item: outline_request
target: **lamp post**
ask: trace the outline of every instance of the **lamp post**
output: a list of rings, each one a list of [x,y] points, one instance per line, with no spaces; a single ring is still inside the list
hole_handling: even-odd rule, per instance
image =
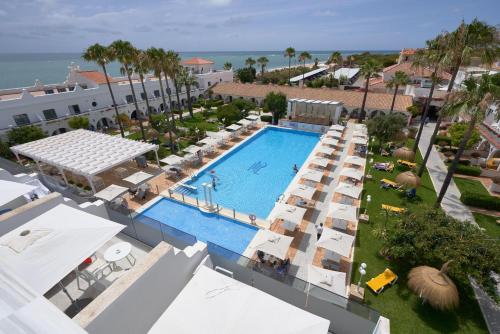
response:
[[[367,203],[365,209],[365,215],[367,214],[368,206],[370,205],[371,201],[371,195],[367,195],[366,200]]]
[[[357,292],[360,293],[360,289],[362,280],[364,276],[365,274],[366,276],[366,267],[367,267],[366,263],[361,263],[359,268],[358,270],[360,274],[360,278],[358,282]]]

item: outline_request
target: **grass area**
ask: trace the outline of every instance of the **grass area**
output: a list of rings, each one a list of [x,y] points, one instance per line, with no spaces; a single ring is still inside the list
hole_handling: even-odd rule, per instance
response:
[[[487,190],[481,182],[477,180],[469,179],[458,177],[454,177],[454,181],[461,193],[465,192],[465,191],[479,194],[487,196],[491,196]]]
[[[220,124],[214,116],[210,116],[205,118],[202,113],[195,113],[192,118],[184,118],[184,122],[181,122],[177,117],[176,124],[178,126],[188,128],[197,128],[206,131],[217,131]],[[214,121],[209,122],[208,119],[213,119]]]
[[[404,192],[399,192],[395,190],[384,190],[379,187],[379,180],[383,178],[394,180],[399,173],[408,169],[396,165],[396,158],[373,155],[374,162],[393,161],[396,166],[392,173],[373,170],[368,171],[374,178],[365,182],[361,212],[366,205],[366,195],[370,194],[372,199],[368,208],[370,223],[360,223],[356,243],[352,282],[357,284],[359,278],[358,267],[361,262],[367,263],[367,273],[365,280],[380,274],[386,268],[391,268],[400,276],[396,285],[387,289],[377,296],[367,287],[365,291],[365,301],[367,305],[378,311],[384,316],[390,319],[391,325],[391,333],[488,333],[479,308],[473,296],[472,291],[461,293],[461,300],[460,307],[453,312],[443,312],[432,309],[428,304],[424,304],[406,285],[406,276],[410,268],[405,267],[403,263],[393,263],[378,254],[382,246],[382,241],[374,236],[373,230],[395,222],[397,216],[387,216],[381,209],[381,204],[387,204],[400,207],[414,208],[423,203],[432,205],[437,197],[427,171],[423,174],[421,186],[417,190],[417,197],[412,200],[406,198]],[[422,159],[419,153],[416,160],[419,164]],[[407,146],[412,148],[412,141]]]
[[[500,239],[500,225],[496,221],[500,219],[499,217],[497,217],[486,215],[479,213],[473,213],[475,219],[478,225],[482,228],[484,228],[486,233],[492,237]]]

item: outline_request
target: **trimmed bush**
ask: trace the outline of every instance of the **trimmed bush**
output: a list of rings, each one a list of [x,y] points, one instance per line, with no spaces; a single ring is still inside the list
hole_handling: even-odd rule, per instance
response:
[[[441,142],[445,142],[448,146],[451,146],[451,143],[452,139],[450,137],[446,136],[436,136],[435,139],[434,143],[437,144]]]
[[[268,115],[263,115],[260,117],[261,121],[269,123],[273,122],[272,121],[272,116]]]
[[[500,211],[500,198],[488,195],[481,194],[469,192],[465,191],[461,196],[461,200],[464,204],[469,205],[475,207],[482,208],[490,210]]]
[[[197,109],[198,108],[202,107],[201,106],[200,104],[196,103],[191,105],[193,106],[192,107]]]
[[[458,164],[455,172],[456,174],[460,174],[474,176],[480,176],[481,172],[481,170],[479,167],[463,165],[464,164]]]

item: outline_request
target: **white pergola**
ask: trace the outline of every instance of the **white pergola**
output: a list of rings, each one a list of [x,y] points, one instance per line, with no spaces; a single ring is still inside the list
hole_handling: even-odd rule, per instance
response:
[[[157,153],[159,146],[151,144],[127,139],[86,130],[79,129],[58,135],[11,147],[11,149],[19,160],[19,155],[25,156],[34,160],[41,171],[40,162],[56,167],[62,175],[66,183],[67,182],[64,172],[66,170],[86,177],[94,193],[96,192],[92,178],[96,175],[133,159],[150,151],[154,151],[158,165],[160,166]]]

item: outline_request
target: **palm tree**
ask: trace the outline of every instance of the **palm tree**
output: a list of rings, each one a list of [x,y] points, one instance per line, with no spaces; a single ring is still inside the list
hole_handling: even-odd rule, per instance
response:
[[[355,59],[354,55],[350,55],[352,56],[348,57],[349,61],[349,68],[351,68],[353,63],[355,60]]]
[[[256,61],[251,57],[247,58],[245,61],[245,65],[247,65],[250,67],[248,68],[253,68],[253,65],[257,64],[256,63]]]
[[[139,127],[140,125],[142,139],[145,141],[146,137],[138,105],[134,87],[131,79],[132,69],[131,67],[135,58],[137,54],[137,49],[134,48],[130,42],[121,40],[115,40],[109,47],[111,52],[116,60],[122,65],[120,70],[122,74],[126,74],[128,79],[131,90],[136,112],[136,116],[139,121]]]
[[[373,77],[380,71],[382,70],[382,66],[379,62],[372,58],[371,58],[361,65],[360,70],[360,74],[366,79],[365,83],[364,94],[361,109],[359,116],[359,122],[364,118],[366,101],[368,93],[369,80]]]
[[[146,51],[150,60],[150,63],[155,75],[158,79],[159,82],[161,95],[164,108],[164,114],[166,115],[168,132],[169,134],[169,142],[172,153],[175,148],[173,142],[172,129],[176,129],[174,125],[175,120],[173,120],[172,124],[169,120],[167,111],[166,106],[167,106],[165,96],[165,92],[163,88],[162,78],[161,80],[164,63],[165,50],[159,49],[152,47]],[[173,126],[170,126],[170,122]]]
[[[178,54],[173,51],[174,50],[170,50],[165,53],[164,51],[163,63],[164,63],[163,71],[165,75],[166,87],[168,97],[171,109],[172,103],[171,90],[168,79],[170,77],[174,82],[174,86],[176,86],[176,83],[174,79],[177,74],[180,59],[179,58]],[[180,107],[180,101],[178,93],[176,88],[178,107]],[[171,113],[175,125],[175,119],[173,109]],[[180,117],[181,121],[183,121],[182,114],[181,112]]]
[[[295,49],[293,47],[288,47],[285,51],[284,53],[284,57],[289,59],[288,63],[288,83],[290,86],[291,72],[291,60],[294,56],[295,58],[296,53]]]
[[[232,63],[230,62],[225,62],[223,66],[224,70],[228,70],[232,69]]]
[[[263,76],[265,68],[269,62],[268,58],[264,56],[262,56],[258,58],[257,61],[260,65],[261,67],[261,76]]]
[[[463,153],[477,123],[483,118],[485,113],[493,102],[500,100],[500,86],[495,85],[491,79],[490,75],[485,74],[479,80],[472,77],[464,81],[464,89],[451,94],[452,95],[448,98],[446,110],[455,113],[459,113],[468,118],[468,127],[460,143],[456,154],[446,176],[436,201],[436,206],[439,206],[448,188]]]
[[[179,74],[179,82],[180,84],[185,86],[186,90],[187,97],[188,103],[188,108],[191,118],[194,116],[193,111],[191,99],[191,92],[190,92],[192,87],[198,87],[198,82],[195,76],[191,75],[193,74],[185,68],[182,68]]]
[[[328,62],[328,64],[334,63],[333,70],[335,73],[336,68],[339,63],[342,64],[343,59],[341,53],[338,51],[334,51],[330,56],[327,62]]]
[[[489,65],[493,64],[500,42],[499,35],[496,27],[490,26],[475,19],[467,26],[463,21],[456,30],[447,36],[448,40],[445,60],[447,64],[452,67],[452,76],[448,85],[447,91],[451,92],[453,88],[458,71],[461,66],[470,64],[471,55],[480,55],[483,63]],[[440,112],[428,147],[425,154],[421,165],[417,174],[420,176],[423,174],[442,120],[444,115]]]
[[[133,67],[134,65],[133,71],[138,74],[140,79],[143,92],[145,99],[149,121],[150,126],[152,123],[152,117],[148,94],[147,93],[144,82],[144,77],[149,73],[152,68],[150,60],[147,53],[143,50],[139,50],[134,60]]]
[[[436,86],[441,81],[441,77],[443,73],[443,69],[446,64],[446,49],[448,41],[448,34],[440,34],[435,39],[427,41],[425,49],[421,49],[416,52],[415,59],[412,64],[412,68],[422,71],[428,69],[432,71],[430,79],[431,79],[431,85],[427,99],[426,99],[416,139],[413,148],[413,152],[417,151],[419,143],[428,113],[431,100]]]
[[[302,68],[303,75],[302,79],[304,82],[305,74],[305,66],[306,60],[311,59],[312,57],[310,53],[306,51],[303,51],[299,56],[299,61],[303,63],[303,70]]]
[[[394,108],[396,98],[398,90],[400,86],[403,86],[408,84],[410,80],[408,75],[405,72],[401,71],[396,71],[394,75],[391,79],[387,81],[386,86],[390,89],[394,88],[394,92],[393,99],[391,105],[390,111],[392,112]]]
[[[125,137],[124,132],[123,126],[121,122],[117,106],[112,88],[107,73],[106,65],[113,60],[109,51],[107,48],[97,43],[92,45],[87,48],[82,56],[83,59],[89,62],[92,61],[96,63],[101,66],[104,73],[108,89],[111,96],[112,101],[115,111],[116,120],[119,126],[120,132],[122,137]]]

